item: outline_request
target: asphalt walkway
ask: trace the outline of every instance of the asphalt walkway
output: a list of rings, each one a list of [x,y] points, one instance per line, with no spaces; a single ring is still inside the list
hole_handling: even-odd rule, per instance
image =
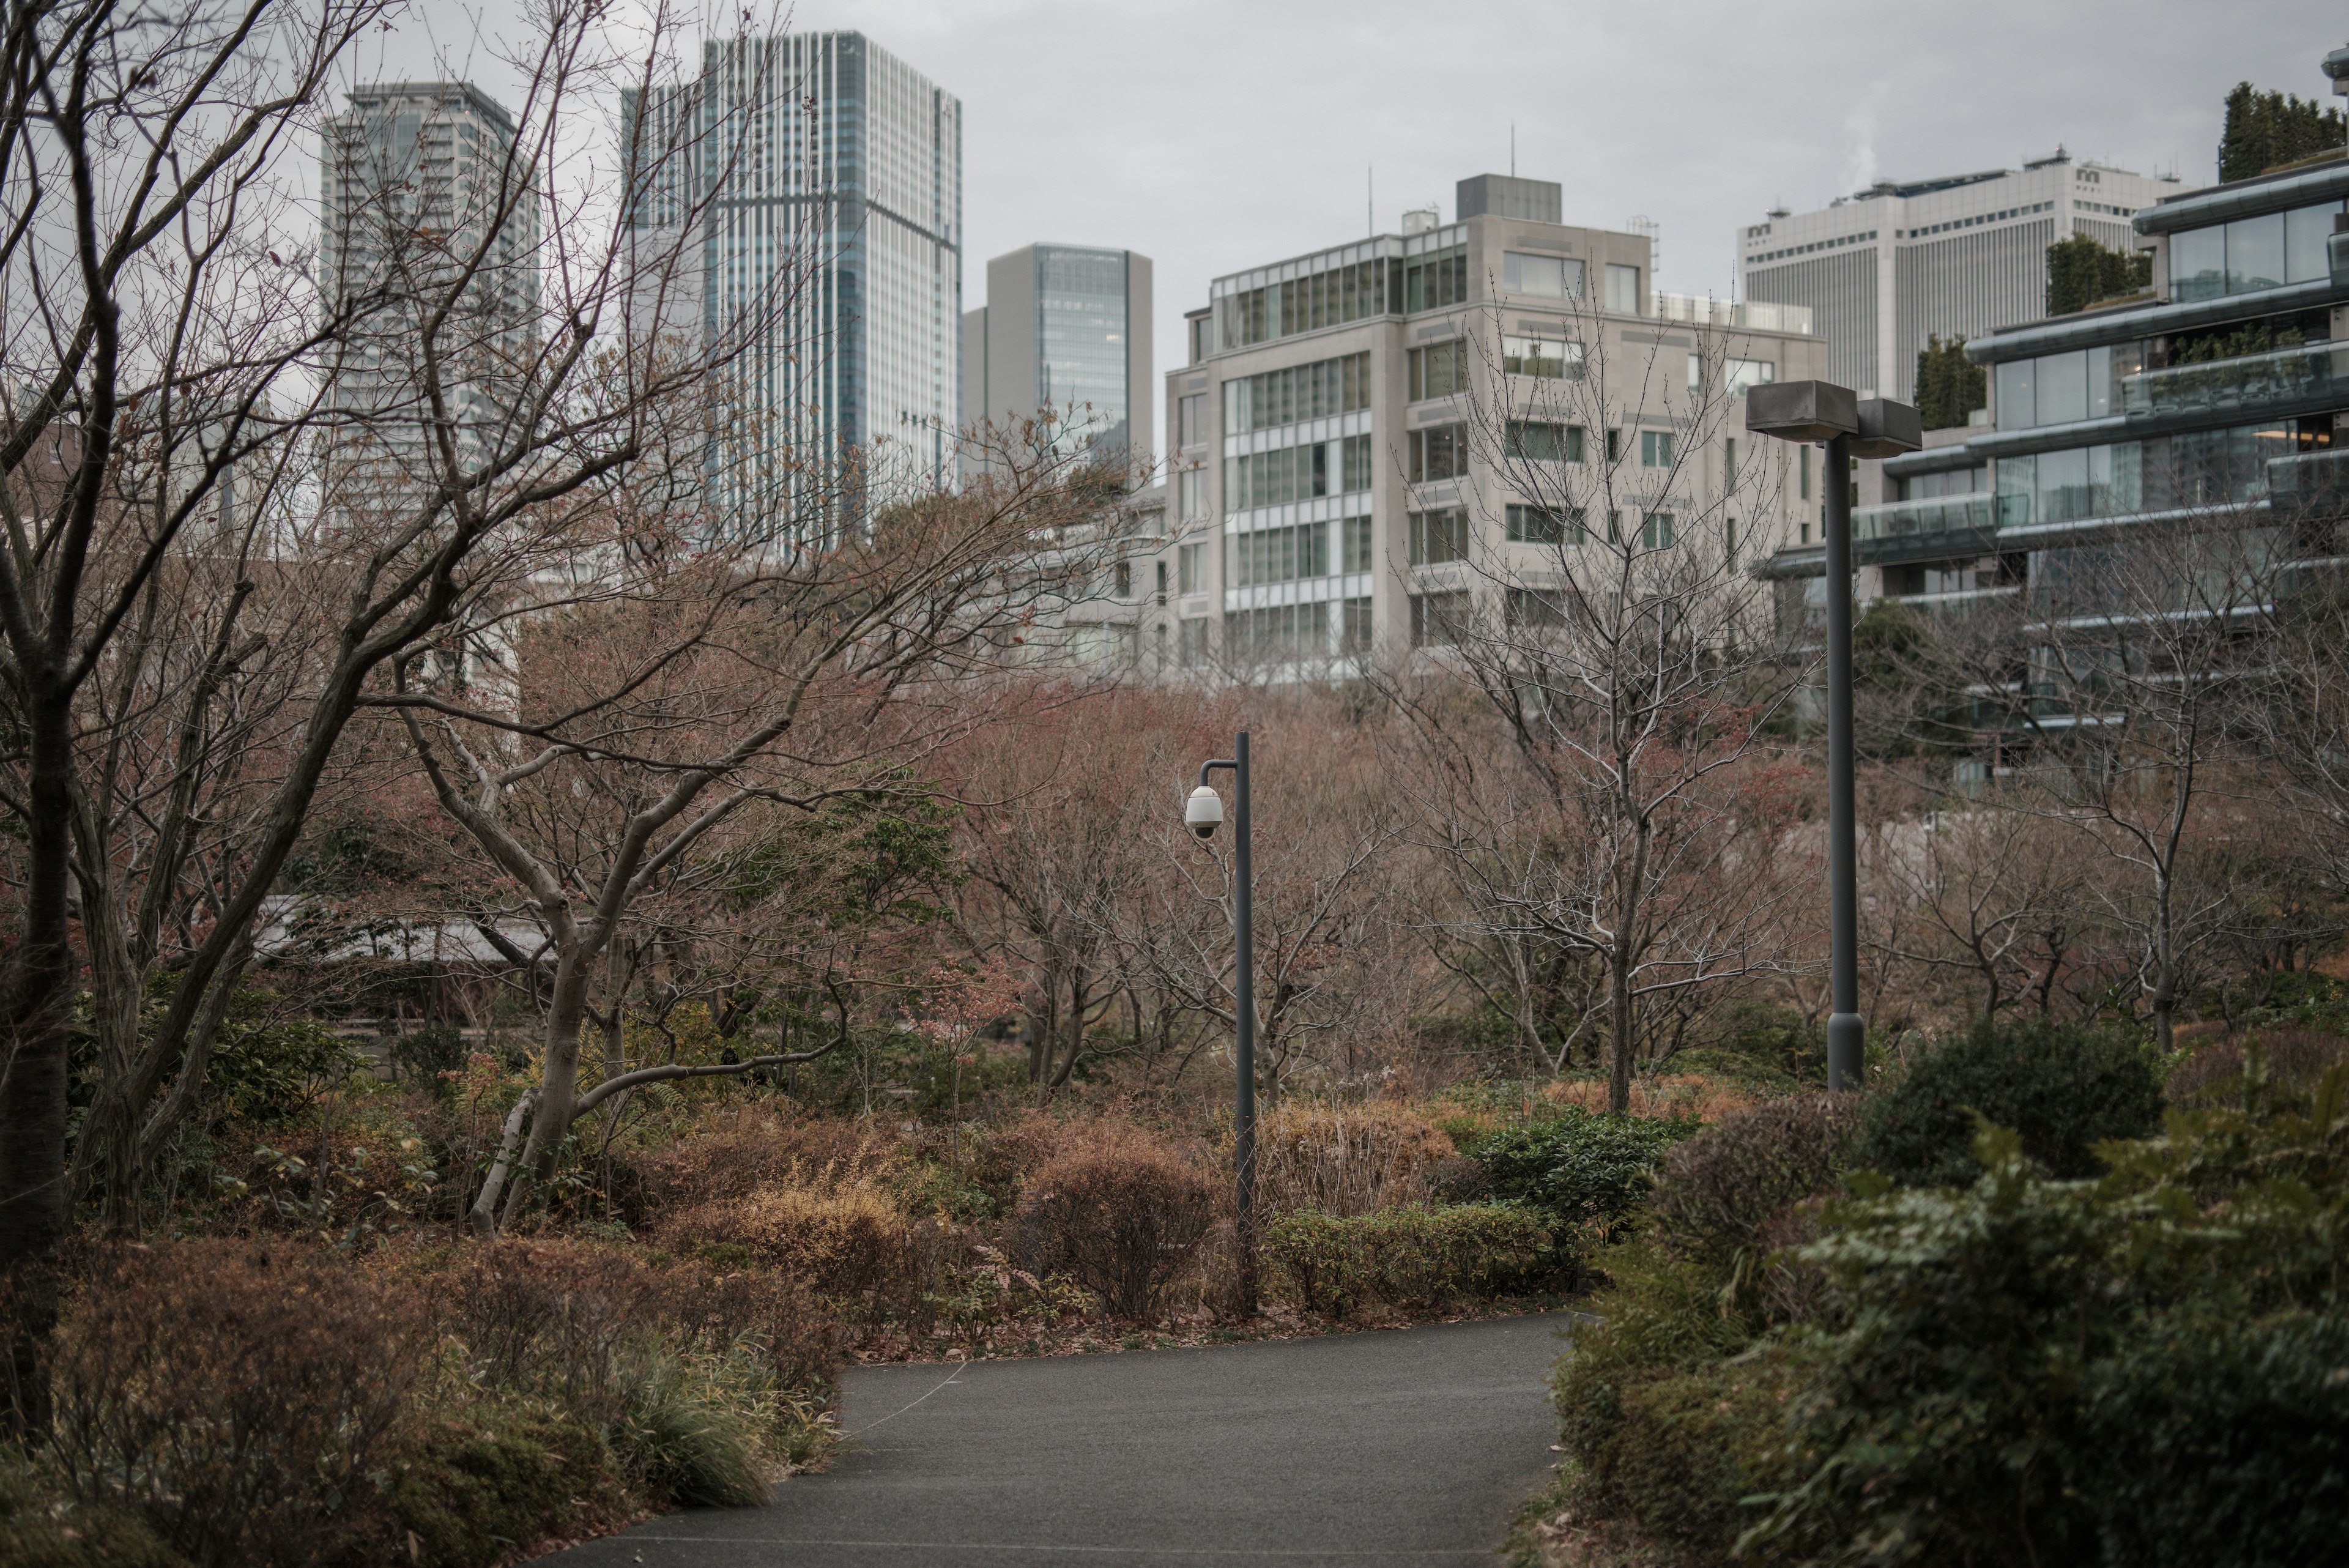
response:
[[[1543,1386],[1567,1314],[1270,1343],[1025,1360],[855,1368],[843,1380],[843,1428],[854,1436],[826,1472],[784,1482],[770,1508],[677,1514],[545,1560],[566,1568],[998,1568],[1028,1562],[1133,1568],[1228,1563],[1298,1568],[1361,1564],[1489,1564],[1515,1509],[1545,1476],[1555,1427]]]

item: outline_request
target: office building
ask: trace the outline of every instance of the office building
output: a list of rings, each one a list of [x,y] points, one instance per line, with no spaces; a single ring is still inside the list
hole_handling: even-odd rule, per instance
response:
[[[2075,234],[2087,234],[2116,252],[2134,251],[2134,215],[2185,189],[2176,176],[2151,178],[2067,156],[2059,149],[2055,155],[2023,166],[1913,182],[1880,182],[1816,211],[1794,215],[1779,209],[1737,234],[1741,299],[1806,306],[1830,349],[1826,379],[1868,394],[1913,400],[1917,355],[1933,335],[1971,338],[2046,312],[2047,246]]]
[[[650,256],[670,254],[664,235],[698,229],[698,278],[672,279],[648,326],[667,330],[680,313],[698,306],[708,341],[744,347],[726,370],[716,460],[721,506],[802,492],[847,464],[885,486],[934,483],[950,472],[957,416],[961,299],[961,107],[958,99],[858,32],[828,32],[707,42],[698,79],[622,98],[623,119],[636,139],[629,222]]]
[[[1164,451],[1168,454],[1162,540],[1140,549],[1129,571],[1138,658],[1178,670],[1241,667],[1329,670],[1362,653],[1429,644],[1441,620],[1502,576],[1537,567],[1545,529],[1564,525],[1512,494],[1472,433],[1478,410],[1520,410],[1568,383],[1605,389],[1604,430],[1555,422],[1511,423],[1512,437],[1568,464],[1622,462],[1627,484],[1662,475],[1685,488],[1635,525],[1671,530],[1672,514],[1726,516],[1732,531],[1702,546],[1764,554],[1798,525],[1796,510],[1768,504],[1745,516],[1725,496],[1762,493],[1763,453],[1736,468],[1743,385],[1823,374],[1824,348],[1800,307],[1744,306],[1655,295],[1646,237],[1561,223],[1558,184],[1486,174],[1460,183],[1454,223],[1427,211],[1406,214],[1402,230],[1215,278],[1208,304],[1185,317],[1187,363],[1165,374]],[[1732,407],[1692,453],[1681,379],[1708,346],[1731,383]]]
[[[2135,533],[2184,527],[2274,528],[2271,548],[2335,553],[2333,527],[2307,524],[2339,513],[2349,447],[2336,446],[2349,396],[2349,155],[2194,192],[2176,191],[2131,214],[2132,237],[2153,254],[2151,297],[2012,325],[1971,340],[1966,353],[1990,371],[1989,423],[1929,433],[1926,450],[1862,465],[1853,541],[1859,597],[1899,599],[1923,614],[1951,614],[2028,594],[2033,605],[2089,600]],[[1782,612],[1818,617],[1825,592],[1823,551],[1799,544],[1776,551],[1763,570],[1780,580]]]
[[[504,109],[469,83],[384,84],[351,91],[346,112],[327,119],[322,142],[321,275],[334,301],[377,301],[335,345],[326,397],[335,415],[334,452],[345,481],[336,488],[336,504],[396,506],[434,477],[424,463],[431,418],[420,329],[476,256],[481,264],[443,320],[434,348],[460,462],[476,459],[509,411],[540,333],[542,212],[531,154],[515,149],[515,126]]]
[[[964,313],[962,322],[960,419],[966,429],[983,421],[1005,426],[1050,408],[1066,416],[1063,441],[1105,453],[1149,445],[1153,400],[1152,265],[1149,258],[1130,251],[1033,244],[988,263],[986,304]]]

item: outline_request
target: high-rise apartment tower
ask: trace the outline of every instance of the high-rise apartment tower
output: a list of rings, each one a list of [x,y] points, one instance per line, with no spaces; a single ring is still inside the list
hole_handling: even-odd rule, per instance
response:
[[[988,303],[963,314],[961,418],[966,426],[983,421],[1004,423],[1052,409],[1067,416],[1066,439],[1104,452],[1148,444],[1153,402],[1152,263],[1133,251],[1034,244],[988,263]]]

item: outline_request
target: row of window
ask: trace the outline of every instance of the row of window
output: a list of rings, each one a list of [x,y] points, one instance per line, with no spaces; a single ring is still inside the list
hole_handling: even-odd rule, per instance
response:
[[[1468,271],[1464,249],[1456,249],[1416,260],[1404,270],[1403,307],[1406,313],[1416,313],[1464,304],[1468,300]]]
[[[1536,335],[1507,335],[1503,337],[1500,368],[1505,374],[1551,379],[1580,379],[1584,373],[1584,346],[1578,342]],[[1447,397],[1466,390],[1473,348],[1467,339],[1456,339],[1411,349],[1408,356],[1408,400],[1413,401]]]
[[[2339,200],[2173,234],[2168,247],[2168,272],[2173,300],[2189,301],[2262,290],[2330,276],[2326,244],[2344,202]]]
[[[1369,490],[1371,481],[1372,449],[1371,436],[1360,435],[1226,459],[1224,504],[1227,513]]]
[[[1330,656],[1330,604],[1327,601],[1228,612],[1224,618],[1226,654],[1241,661],[1260,662],[1319,659]],[[1365,597],[1340,601],[1340,654],[1356,654],[1369,650],[1371,634],[1371,600]],[[1197,664],[1206,663],[1205,622],[1185,623],[1184,644],[1186,665],[1193,664],[1190,626],[1199,627]]]
[[[2091,348],[2001,363],[1996,368],[1996,421],[2001,431],[2068,423],[2108,416],[2121,409],[2121,379],[2143,369],[2142,346],[2134,343]]]
[[[1466,472],[1469,441],[1465,424],[1448,424],[1411,431],[1408,436],[1408,475],[1411,483],[1425,483],[1460,477]],[[1547,421],[1509,421],[1505,427],[1503,449],[1504,459],[1580,463],[1586,461],[1586,433],[1583,427]],[[1671,467],[1677,448],[1673,431],[1643,429],[1639,433],[1640,467],[1657,469]],[[1606,432],[1606,462],[1621,462],[1623,431],[1611,429]]]
[[[1406,286],[1402,262],[1375,257],[1226,296],[1216,302],[1222,344],[1228,350],[1299,332],[1392,313],[1402,307]]]
[[[1371,402],[1370,355],[1366,351],[1230,380],[1224,384],[1226,432],[1245,432],[1313,419],[1334,416],[1368,408]]]
[[[1585,291],[1585,264],[1573,258],[1504,252],[1502,282],[1506,293],[1547,298],[1582,298]],[[1606,310],[1625,315],[1641,315],[1640,269],[1635,265],[1608,263],[1604,270]]]
[[[1413,566],[1431,566],[1468,559],[1471,535],[1467,511],[1455,507],[1411,513],[1408,519],[1408,563]],[[1547,545],[1581,545],[1590,542],[1584,510],[1514,503],[1506,508],[1505,533],[1507,542]],[[1651,550],[1671,547],[1675,538],[1674,514],[1667,512],[1640,513],[1641,544]],[[1610,537],[1617,536],[1617,524],[1610,524]]]

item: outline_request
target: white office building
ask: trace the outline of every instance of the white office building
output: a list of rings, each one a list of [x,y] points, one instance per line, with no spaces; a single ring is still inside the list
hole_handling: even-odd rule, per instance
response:
[[[1741,299],[1807,306],[1829,348],[1826,379],[1869,394],[1912,400],[1917,356],[1932,336],[1972,337],[2046,314],[2046,248],[2075,234],[2085,234],[2125,254],[2137,248],[2131,221],[2138,212],[2191,188],[2173,175],[2156,178],[2069,157],[2059,149],[2054,156],[2024,166],[1907,183],[1884,182],[1804,214],[1774,209],[1764,221],[1738,231]]]

